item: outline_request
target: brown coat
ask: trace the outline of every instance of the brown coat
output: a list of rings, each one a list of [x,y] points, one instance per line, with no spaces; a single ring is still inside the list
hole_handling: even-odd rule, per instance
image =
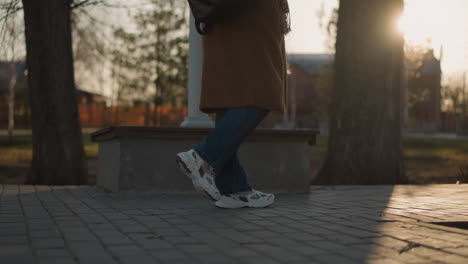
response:
[[[230,108],[248,106],[253,106],[283,113],[286,109],[287,99],[287,88],[286,59],[284,35],[282,34],[280,0],[254,0],[246,13],[229,23],[215,25],[210,33],[203,36],[203,45],[204,59],[200,105],[200,111],[207,113],[213,112],[219,108]]]

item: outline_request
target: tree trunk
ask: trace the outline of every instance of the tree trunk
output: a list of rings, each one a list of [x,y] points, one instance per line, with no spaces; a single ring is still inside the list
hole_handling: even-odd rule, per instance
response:
[[[74,78],[70,20],[70,6],[71,0],[50,0],[46,1],[28,0],[23,0],[25,23],[25,29],[28,72],[28,83],[30,99],[33,140],[33,153],[32,168],[27,182],[34,184],[85,184],[87,176],[85,157],[81,140],[81,130],[79,121]]]
[[[327,155],[314,183],[319,184],[393,184],[406,182],[403,160],[401,137],[402,112],[403,52],[403,39],[396,26],[396,22],[403,9],[403,0],[340,0],[334,78],[330,109],[331,118],[330,123],[330,133]]]
[[[9,143],[12,144],[13,142],[14,119],[15,94],[15,89],[17,78],[17,62],[13,61],[12,61],[10,69],[9,91],[8,102],[8,133]]]

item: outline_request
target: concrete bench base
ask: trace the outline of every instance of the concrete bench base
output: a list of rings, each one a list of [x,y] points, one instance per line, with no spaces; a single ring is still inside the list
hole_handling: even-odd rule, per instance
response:
[[[179,171],[175,162],[176,153],[189,150],[203,140],[208,134],[211,129],[168,127],[108,127],[92,134],[92,139],[99,143],[99,151],[97,177],[97,185],[112,191],[149,189],[161,192],[192,192],[193,188],[190,180]],[[248,137],[239,150],[239,157],[251,184],[256,188],[277,193],[290,193],[307,192],[312,178],[311,167],[311,156],[310,152],[318,131],[314,130],[266,130],[258,129]]]

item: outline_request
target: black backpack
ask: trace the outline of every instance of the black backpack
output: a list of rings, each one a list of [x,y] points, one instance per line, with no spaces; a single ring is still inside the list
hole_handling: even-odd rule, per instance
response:
[[[255,0],[188,0],[190,7],[195,19],[195,23],[197,31],[201,34],[205,34],[209,33],[212,25],[217,24],[223,23],[231,21],[241,14],[246,9],[250,2]]]

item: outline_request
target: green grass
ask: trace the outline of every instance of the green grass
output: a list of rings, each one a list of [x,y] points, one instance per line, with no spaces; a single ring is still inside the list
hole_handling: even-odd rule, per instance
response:
[[[458,181],[464,183],[468,183],[468,140],[464,139],[442,139],[420,138],[404,138],[403,142],[404,160],[406,168],[406,172],[410,183],[418,184],[441,183],[454,183]],[[328,135],[318,135],[317,142],[312,151],[312,157],[316,162],[316,168],[324,160],[327,147]]]
[[[417,138],[404,138],[403,144],[405,163],[407,170],[407,174],[411,183],[453,183],[458,180],[464,183],[468,183],[468,140],[464,139],[439,139]],[[22,167],[29,166],[32,156],[32,150],[31,137],[27,136],[15,137],[13,144],[9,145],[6,137],[0,137],[0,167]],[[328,137],[327,135],[318,135],[316,144],[312,149],[312,158],[317,161],[314,166],[318,168],[326,153]],[[89,133],[96,130],[91,130],[83,132],[83,143],[88,160],[94,160],[98,154],[98,147],[97,143],[92,142]]]
[[[29,164],[32,158],[32,138],[29,136],[20,136],[18,137],[14,137],[13,143],[11,145],[6,137],[0,137],[0,166],[7,166],[11,167],[20,166],[25,166]],[[84,145],[85,152],[88,159],[96,158],[98,154],[98,144],[91,141],[90,135],[87,133],[83,133],[82,137],[82,141]]]
[[[14,129],[14,134],[32,134],[31,129],[25,129],[19,128],[21,129]],[[88,134],[93,132],[99,130],[99,128],[82,128],[82,133],[86,133]],[[6,135],[8,134],[8,130],[4,128],[0,128],[0,135]]]
[[[14,129],[14,134],[31,134],[31,130],[29,129]],[[6,129],[0,129],[0,135],[8,135],[8,130]]]
[[[316,139],[316,145],[313,146],[312,151],[312,157],[315,159],[322,159],[325,154],[327,150],[328,136],[329,135],[324,134],[320,134]]]
[[[454,183],[458,181],[464,183],[468,183],[468,140],[464,139],[444,139],[410,138],[403,141],[405,159],[407,170],[407,174],[411,182],[418,183]]]
[[[442,158],[449,158],[457,156],[464,156],[468,155],[468,140],[464,139],[404,139],[403,143],[405,152],[405,156],[411,158]]]
[[[410,158],[438,158],[453,156],[464,156],[468,155],[468,140],[464,139],[441,139],[419,138],[403,138],[403,146],[405,157]],[[317,142],[314,148],[314,155],[323,155],[327,149],[328,135],[319,135],[317,138]]]

